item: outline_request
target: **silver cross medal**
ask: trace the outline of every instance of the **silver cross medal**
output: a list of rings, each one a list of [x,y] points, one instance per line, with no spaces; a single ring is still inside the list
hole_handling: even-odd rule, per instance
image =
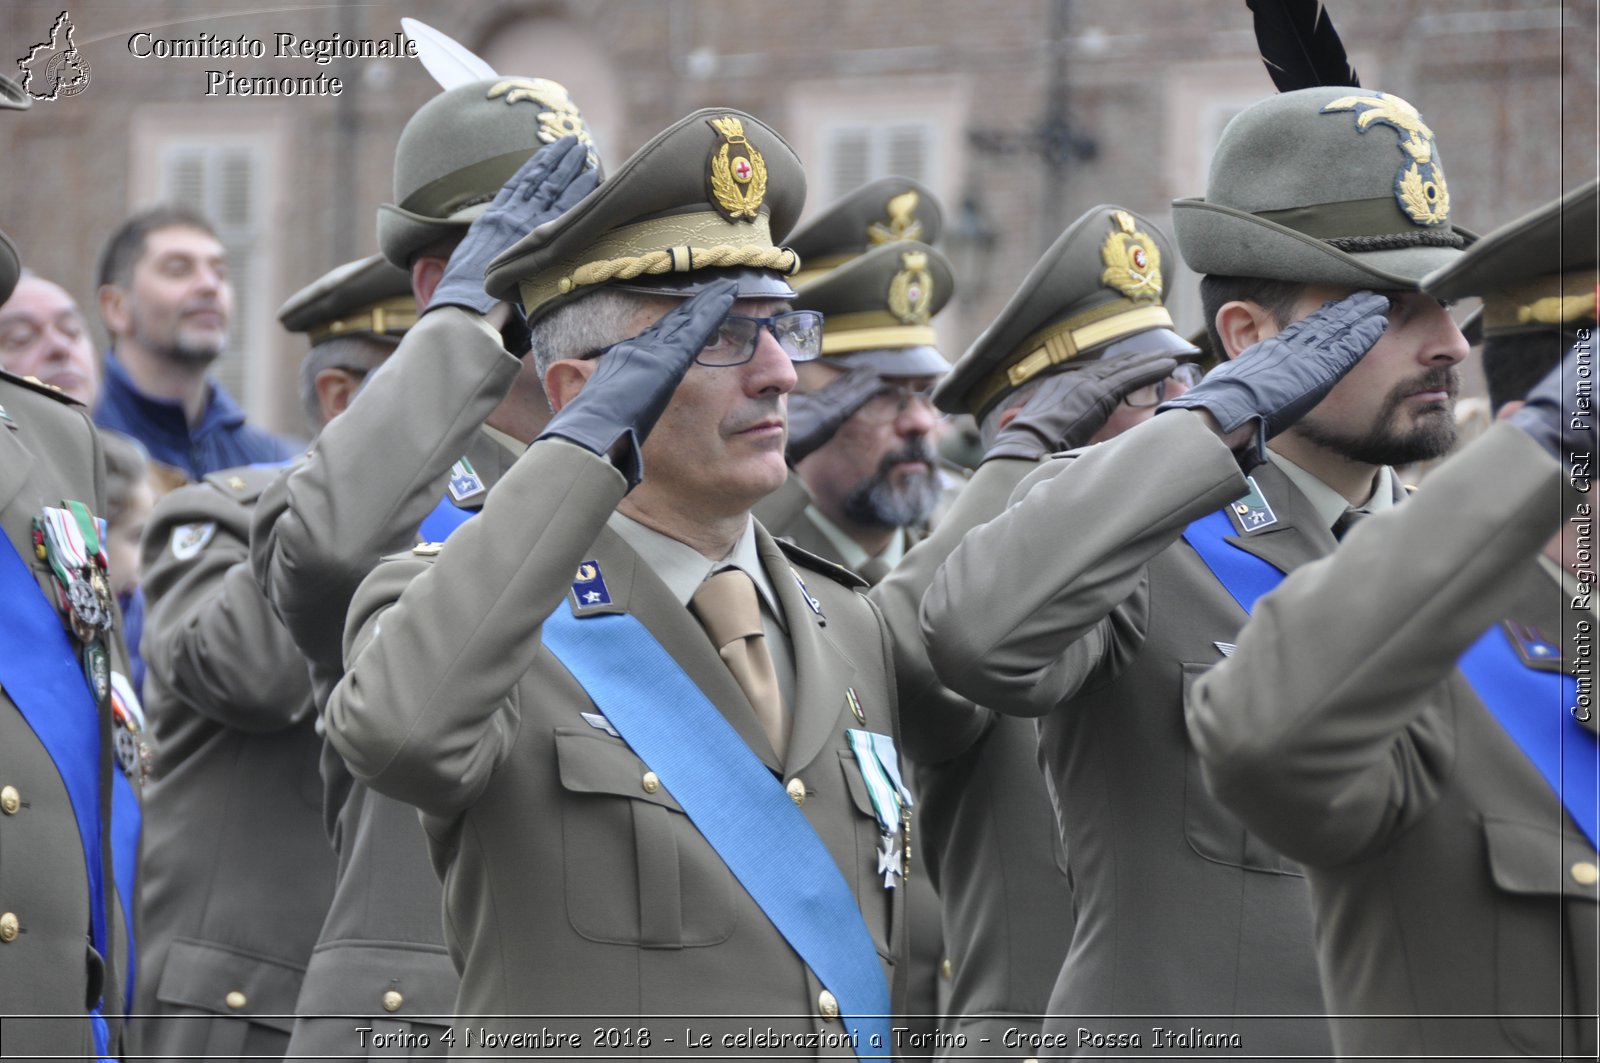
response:
[[[883,834],[878,852],[878,872],[884,875],[884,885],[886,889],[894,889],[896,886],[895,877],[902,875],[902,861],[899,854],[898,836],[894,834]]]

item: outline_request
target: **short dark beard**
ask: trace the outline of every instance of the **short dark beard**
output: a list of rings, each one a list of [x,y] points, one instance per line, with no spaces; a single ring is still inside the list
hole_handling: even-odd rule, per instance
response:
[[[185,343],[181,338],[175,338],[172,344],[163,350],[168,359],[178,364],[195,367],[207,367],[216,361],[221,354],[224,347],[223,343],[199,345]]]
[[[886,456],[872,475],[859,482],[842,503],[843,514],[851,521],[862,527],[900,528],[923,524],[931,517],[940,500],[941,492],[936,453],[926,436],[915,436],[901,449]],[[891,478],[894,467],[902,462],[926,462],[927,472],[907,475],[898,486]]]
[[[1306,418],[1295,425],[1295,431],[1304,439],[1352,461],[1373,466],[1398,466],[1441,457],[1455,445],[1457,433],[1451,405],[1460,388],[1460,375],[1453,366],[1440,366],[1396,386],[1385,399],[1374,420],[1375,428],[1369,433],[1357,434],[1317,424],[1313,418]],[[1445,390],[1451,398],[1445,403],[1422,411],[1437,413],[1408,431],[1401,431],[1393,426],[1406,397],[1422,390]]]

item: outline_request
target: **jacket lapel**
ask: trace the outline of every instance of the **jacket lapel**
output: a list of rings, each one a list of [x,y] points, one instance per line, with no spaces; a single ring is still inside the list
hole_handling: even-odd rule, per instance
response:
[[[1336,545],[1331,530],[1325,527],[1311,503],[1276,466],[1266,462],[1251,473],[1261,491],[1277,518],[1276,522],[1256,531],[1240,534],[1235,521],[1236,534],[1225,537],[1229,543],[1287,573],[1304,564],[1332,553]]]
[[[808,768],[833,738],[845,705],[845,690],[853,682],[856,670],[853,661],[838,647],[825,626],[825,618],[812,609],[800,589],[794,569],[768,533],[758,523],[756,535],[763,566],[785,612],[794,657],[796,678],[791,734],[786,767],[790,776]]]
[[[765,765],[780,777],[783,770],[745,695],[698,622],[617,533],[607,526],[597,539],[592,557],[599,564],[611,601],[609,605],[580,609],[579,616],[607,612],[627,612],[642,622]]]

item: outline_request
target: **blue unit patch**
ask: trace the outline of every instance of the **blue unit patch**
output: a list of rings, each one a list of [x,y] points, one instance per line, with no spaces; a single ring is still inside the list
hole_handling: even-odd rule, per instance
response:
[[[598,562],[593,559],[582,563],[572,584],[572,591],[574,603],[580,610],[613,604]]]

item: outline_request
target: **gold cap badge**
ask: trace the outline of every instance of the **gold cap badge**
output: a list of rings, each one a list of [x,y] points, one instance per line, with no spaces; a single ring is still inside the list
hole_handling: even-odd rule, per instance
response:
[[[1435,142],[1433,133],[1413,106],[1399,97],[1376,92],[1370,96],[1344,96],[1322,107],[1322,113],[1355,112],[1357,132],[1366,133],[1374,123],[1387,125],[1395,130],[1404,160],[1396,176],[1395,195],[1399,206],[1410,219],[1420,225],[1435,226],[1447,223],[1449,212],[1449,193],[1442,169],[1433,158]]]
[[[1118,209],[1112,213],[1116,227],[1108,234],[1101,247],[1101,255],[1104,268],[1101,275],[1101,283],[1116,290],[1131,300],[1161,302],[1163,294],[1160,252],[1150,236],[1136,228],[1132,215]]]
[[[501,80],[490,87],[486,94],[487,99],[503,98],[508,106],[523,101],[530,101],[538,108],[539,140],[547,145],[567,136],[575,136],[593,153],[593,141],[583,117],[564,86],[556,82],[545,79],[513,77]]]
[[[901,256],[901,269],[892,279],[888,291],[887,306],[891,314],[905,325],[925,325],[930,320],[934,289],[933,279],[928,267],[927,252],[904,252]]]
[[[869,246],[907,240],[918,241],[922,239],[923,225],[916,217],[919,198],[917,190],[909,190],[890,199],[886,205],[886,221],[873,223],[866,229]]]
[[[719,119],[708,119],[708,124],[719,134],[720,140],[710,159],[710,181],[713,197],[721,212],[731,221],[754,221],[763,200],[767,183],[767,170],[761,153],[746,140],[741,120],[729,114]]]

